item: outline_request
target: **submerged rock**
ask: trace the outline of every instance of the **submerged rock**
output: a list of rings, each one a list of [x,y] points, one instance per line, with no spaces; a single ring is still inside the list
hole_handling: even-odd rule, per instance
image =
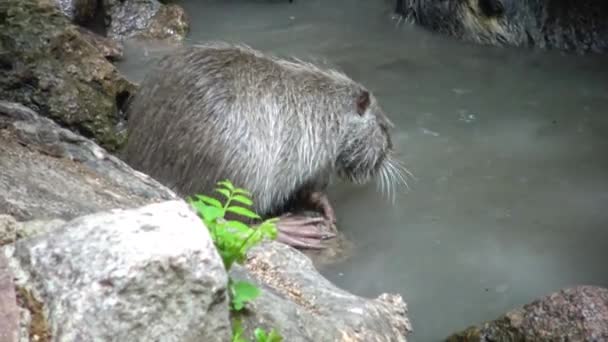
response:
[[[544,0],[519,1],[499,0],[462,1],[456,0],[436,1],[432,0],[396,0],[396,12],[408,20],[434,31],[461,39],[478,43],[505,46],[520,46],[573,51],[581,53],[592,52],[604,53],[608,51],[608,2],[601,0],[576,1]]]
[[[608,289],[592,286],[579,286],[560,290],[515,310],[509,312],[504,316],[494,321],[469,328],[448,338],[448,342],[502,341],[506,342],[527,341],[608,341]]]
[[[52,121],[19,104],[0,101],[0,171],[0,214],[13,215],[18,221],[38,219],[71,219],[82,215],[110,209],[134,207],[153,202],[177,198],[174,193],[149,177],[138,172],[91,141],[57,125]]]
[[[123,143],[126,135],[121,126],[123,119],[123,109],[127,100],[135,90],[135,86],[122,76],[106,58],[99,48],[62,14],[51,0],[4,0],[0,6],[0,78],[0,99],[19,102],[62,125],[93,139],[107,149],[111,151],[117,150]]]
[[[394,342],[405,341],[412,330],[407,314],[407,306],[399,295],[383,294],[374,300],[356,296],[338,288],[318,273],[310,260],[302,253],[286,245],[276,242],[269,242],[251,249],[245,267],[234,266],[231,274],[236,279],[246,279],[259,285],[263,290],[262,295],[247,307],[247,311],[239,316],[249,334],[257,327],[263,327],[267,331],[276,328],[286,341],[294,342],[305,341],[388,341]]]
[[[189,28],[189,22],[185,12],[181,7],[175,4],[171,4],[165,5],[156,0],[99,0],[103,1],[108,23],[108,37],[119,40],[138,37],[162,40],[175,40],[180,41],[185,38]]]
[[[19,241],[5,250],[18,285],[43,305],[49,331],[54,341],[197,341],[229,341],[231,336],[226,275],[223,264],[204,225],[183,200],[152,204],[138,209],[109,211],[80,217],[47,234]]]

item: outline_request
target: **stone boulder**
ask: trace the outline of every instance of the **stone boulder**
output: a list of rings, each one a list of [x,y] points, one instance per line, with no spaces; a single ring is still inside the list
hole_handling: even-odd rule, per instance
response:
[[[184,201],[170,201],[128,210],[121,209],[84,216],[73,220],[47,234],[20,240],[4,250],[21,293],[28,293],[20,299],[32,301],[28,297],[43,305],[39,319],[44,320],[54,341],[201,341],[218,342],[229,341],[232,333],[230,323],[226,273],[221,259],[214,246],[207,229]],[[21,336],[21,340],[33,340],[33,336]],[[33,323],[21,322],[28,327]]]
[[[509,312],[499,319],[469,328],[448,338],[448,342],[479,342],[502,341],[506,342],[531,341],[545,342],[554,341],[608,341],[608,289],[592,286],[579,286],[560,290],[515,310]]]
[[[174,193],[149,177],[136,171],[91,141],[57,125],[52,121],[19,104],[0,101],[0,171],[0,214],[12,215],[20,221],[39,219],[60,219],[67,220],[90,213],[116,208],[129,208],[166,200],[178,199]]]
[[[123,40],[129,38],[143,38],[148,39],[182,41],[188,33],[189,27],[189,20],[183,8],[175,4],[163,4],[156,0],[99,0],[103,1],[106,17],[108,37],[118,40]]]
[[[533,47],[545,49],[555,49],[580,53],[608,53],[608,2],[601,0],[571,1],[553,0],[510,1],[506,0],[487,0],[473,1],[447,0],[443,1],[427,0],[396,0],[395,11],[408,21],[440,33],[476,43],[504,46],[514,46]]]
[[[60,12],[53,0],[4,0],[0,5],[0,74],[0,100],[19,102],[70,129],[92,139],[110,151],[118,150],[125,140],[126,134],[122,126],[124,121],[123,110],[130,95],[135,91],[136,87],[120,74],[116,68],[104,57],[105,53],[88,38]]]
[[[231,273],[234,279],[251,281],[262,288],[262,295],[253,302],[243,314],[237,315],[250,335],[256,327],[263,327],[267,331],[276,328],[287,341],[294,342],[326,341],[395,342],[405,342],[412,331],[411,324],[407,316],[407,305],[399,295],[383,294],[374,299],[370,299],[359,297],[338,288],[318,273],[310,259],[301,252],[283,244],[272,241],[253,248],[249,253],[245,267],[233,266]]]

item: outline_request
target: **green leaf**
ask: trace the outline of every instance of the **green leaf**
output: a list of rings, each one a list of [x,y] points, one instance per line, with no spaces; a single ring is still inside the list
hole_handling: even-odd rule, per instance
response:
[[[240,232],[247,233],[251,231],[252,229],[247,225],[239,221],[233,220],[228,220],[227,222],[226,220],[226,225],[232,228],[234,228],[240,231]]]
[[[213,222],[219,218],[223,217],[225,213],[223,209],[224,208],[218,208],[210,206],[204,206],[200,208],[201,215],[202,214],[205,221]]]
[[[233,191],[233,193],[237,194],[241,194],[246,196],[251,197],[251,193],[248,191],[244,189],[240,188],[235,188]]]
[[[213,206],[217,208],[223,208],[223,206],[220,201],[216,200],[218,199],[213,198],[203,195],[196,195],[197,199],[209,205]]]
[[[233,184],[228,180],[226,179],[227,180],[219,181],[217,184],[221,186],[223,186],[229,190],[231,191],[229,192],[234,192],[235,188]]]
[[[245,196],[241,195],[236,195],[232,197],[233,202],[234,201],[239,202],[248,206],[250,206],[253,204],[252,200]]]
[[[240,281],[231,284],[231,291],[233,295],[232,299],[232,303],[233,307],[237,312],[243,309],[246,303],[258,297],[261,293],[260,289],[253,284],[245,281]]]
[[[233,335],[232,342],[247,342],[245,338],[242,336],[244,332],[241,321],[237,319],[233,319],[232,325],[233,327]]]
[[[267,342],[267,336],[265,330],[261,328],[256,328],[254,331],[254,335],[256,339],[256,341],[261,342]]]
[[[273,328],[269,334],[268,337],[268,342],[282,342],[283,340],[282,336]]]
[[[246,208],[238,206],[231,206],[226,209],[226,211],[227,211],[235,213],[240,215],[243,216],[254,219],[259,219],[260,217],[256,214],[250,210]]]
[[[219,188],[220,189],[216,189],[215,191],[223,195],[228,199],[231,199],[231,195],[229,191],[228,190]]]

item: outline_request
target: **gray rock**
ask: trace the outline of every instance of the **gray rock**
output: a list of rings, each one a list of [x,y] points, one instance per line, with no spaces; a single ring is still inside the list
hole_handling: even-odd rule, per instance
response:
[[[17,283],[44,305],[44,313],[53,341],[229,341],[231,334],[228,309],[227,278],[221,258],[214,247],[206,227],[184,201],[168,201],[128,210],[120,209],[84,216],[71,221],[51,233],[20,240],[4,249]]]
[[[412,329],[407,313],[407,306],[399,295],[382,294],[377,299],[369,299],[356,296],[338,288],[319,274],[310,259],[299,251],[277,242],[268,242],[251,249],[245,267],[234,266],[231,274],[235,279],[252,281],[263,289],[262,295],[249,305],[246,312],[240,315],[249,337],[255,328],[262,327],[269,331],[273,328],[277,329],[286,341],[294,342],[327,341],[359,341],[363,342],[384,341],[398,342],[406,340]]]
[[[30,237],[41,234],[47,233],[64,224],[66,222],[60,219],[40,220],[33,220],[21,222],[17,221],[13,216],[7,215],[0,215],[0,246],[15,242],[19,239]]]
[[[578,286],[560,290],[515,310],[510,311],[502,317],[494,321],[484,323],[479,326],[471,327],[448,338],[448,342],[482,342],[499,341],[503,342],[536,341],[608,341],[608,289],[592,286]]]
[[[77,23],[86,23],[94,18],[97,7],[97,0],[55,0],[60,10],[64,14],[73,21]]]
[[[57,125],[52,121],[19,104],[0,101],[0,182],[0,214],[12,215],[19,221],[38,219],[38,220],[59,219],[68,220],[82,215],[115,208],[130,208],[154,202],[178,198],[173,192],[151,178],[132,169],[125,163],[110,154],[93,142]]]
[[[103,0],[108,23],[108,36],[114,39],[121,40],[136,37],[163,40],[176,40],[180,41],[184,39],[189,29],[189,22],[184,10],[179,6],[175,4],[165,5],[156,0],[127,0],[123,1],[113,0]]]
[[[8,261],[4,255],[0,252],[0,341],[7,342],[14,342],[18,341],[19,333],[19,320],[20,314],[17,302],[14,283],[11,274],[8,270]]]

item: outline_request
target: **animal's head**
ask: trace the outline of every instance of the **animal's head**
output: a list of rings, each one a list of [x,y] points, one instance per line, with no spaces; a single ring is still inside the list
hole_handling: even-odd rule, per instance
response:
[[[394,185],[399,182],[404,182],[406,171],[394,157],[393,145],[389,129],[393,126],[376,99],[369,91],[361,87],[357,87],[351,94],[349,98],[348,108],[341,121],[340,140],[336,165],[339,177],[357,184],[364,184],[377,177],[383,189]]]
[[[536,20],[532,16],[535,1],[530,1],[523,5],[510,0],[401,0],[397,9],[408,21],[416,23],[431,30],[460,38],[465,40],[488,44],[503,45],[514,45],[518,46],[532,44],[537,34]]]

